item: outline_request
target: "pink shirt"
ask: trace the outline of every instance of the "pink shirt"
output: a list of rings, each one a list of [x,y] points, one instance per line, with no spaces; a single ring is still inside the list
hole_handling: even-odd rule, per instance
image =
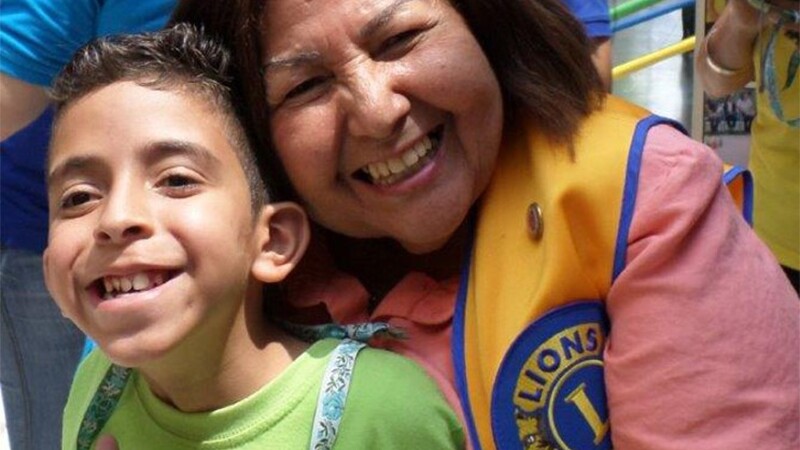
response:
[[[651,129],[646,140],[634,217],[630,232],[626,267],[612,286],[606,304],[612,328],[605,353],[605,376],[614,449],[667,449],[800,448],[800,303],[771,253],[753,234],[720,181],[721,163],[711,150],[664,125]],[[408,340],[383,342],[378,344],[416,360],[434,378],[455,410],[460,412],[450,348],[453,312],[458,284],[456,277],[439,283],[421,273],[410,273],[390,292],[371,315],[367,314],[368,293],[354,277],[336,271],[321,250],[309,256],[287,286],[295,312],[307,317],[326,312],[337,322],[384,321],[407,330]]]

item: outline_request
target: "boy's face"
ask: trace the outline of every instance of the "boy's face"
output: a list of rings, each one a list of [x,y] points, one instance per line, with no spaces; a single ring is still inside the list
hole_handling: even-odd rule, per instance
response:
[[[91,336],[115,362],[133,367],[163,355],[180,344],[202,349],[230,327],[249,286],[251,266],[258,253],[247,181],[237,155],[227,139],[224,120],[196,95],[148,89],[131,82],[118,82],[91,93],[68,107],[53,134],[49,172],[50,234],[44,262],[47,284],[63,313]]]

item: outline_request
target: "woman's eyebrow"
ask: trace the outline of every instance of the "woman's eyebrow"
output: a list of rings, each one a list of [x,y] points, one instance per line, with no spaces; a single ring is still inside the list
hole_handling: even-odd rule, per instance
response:
[[[265,72],[271,70],[283,68],[291,68],[303,65],[313,65],[322,59],[321,53],[313,51],[315,52],[305,52],[289,56],[290,57],[280,57],[280,56],[272,58],[262,66],[262,71]]]
[[[297,54],[286,57],[277,56],[269,59],[262,67],[262,74],[270,70],[285,68],[290,68],[302,65],[312,65],[318,63],[321,58],[321,53],[314,51],[310,51]],[[381,27],[385,26],[403,5],[414,0],[396,0],[382,10],[374,17],[367,22],[360,30],[358,35],[360,40],[367,40],[378,31]]]
[[[374,17],[367,22],[361,29],[359,33],[359,39],[363,40],[367,40],[382,27],[391,20],[392,17],[404,4],[414,0],[395,0],[394,2],[382,10]]]

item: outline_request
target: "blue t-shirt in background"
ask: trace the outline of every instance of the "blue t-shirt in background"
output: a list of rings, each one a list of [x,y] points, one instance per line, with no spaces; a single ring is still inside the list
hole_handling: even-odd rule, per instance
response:
[[[606,37],[612,36],[609,9],[607,0],[564,0],[565,3],[577,18],[584,24],[587,33],[591,38]]]
[[[177,0],[2,0],[0,11],[0,72],[36,85],[49,86],[54,78],[76,50],[95,37],[128,32],[152,31],[164,27]],[[45,184],[45,160],[52,114],[48,111],[27,127],[0,143],[0,240],[3,246],[40,252],[45,248],[47,237],[47,202]]]
[[[0,143],[0,232],[3,247],[14,248],[40,252],[46,247],[48,224],[48,208],[45,182],[45,161],[52,119],[52,111],[49,107],[40,117],[25,128]]]

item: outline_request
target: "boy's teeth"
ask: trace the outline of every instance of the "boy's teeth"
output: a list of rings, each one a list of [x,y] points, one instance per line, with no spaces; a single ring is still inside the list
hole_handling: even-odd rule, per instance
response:
[[[134,276],[132,281],[132,285],[133,289],[137,290],[141,290],[146,288],[150,285],[149,279],[147,275],[142,273],[139,273]]]
[[[162,272],[148,273],[143,272],[128,276],[115,277],[109,276],[102,279],[103,286],[105,291],[103,296],[105,299],[112,298],[120,294],[135,291],[140,291],[145,290],[159,286],[164,283],[166,275]]]

